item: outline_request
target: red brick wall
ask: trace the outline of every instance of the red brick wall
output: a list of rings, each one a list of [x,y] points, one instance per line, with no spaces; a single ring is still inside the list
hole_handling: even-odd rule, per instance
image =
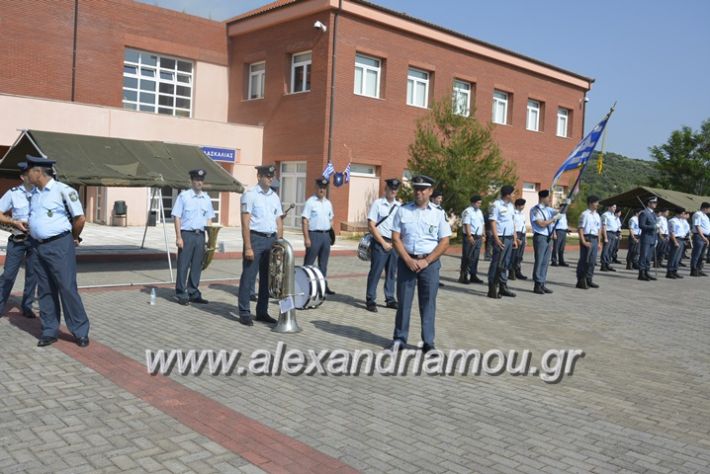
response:
[[[124,46],[191,59],[226,65],[227,55],[227,42],[224,24],[128,0],[79,0],[75,101],[100,105],[121,106]],[[14,94],[65,100],[71,100],[73,32],[74,24],[74,0],[0,0],[0,92]]]

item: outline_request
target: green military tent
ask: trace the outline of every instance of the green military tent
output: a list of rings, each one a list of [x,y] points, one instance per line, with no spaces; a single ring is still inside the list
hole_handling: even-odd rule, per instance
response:
[[[19,176],[17,163],[25,160],[26,155],[42,156],[56,161],[55,169],[58,180],[73,185],[119,187],[157,187],[190,188],[188,171],[199,167],[205,169],[208,177],[204,186],[205,191],[221,191],[243,193],[244,187],[220,166],[202,152],[197,146],[109,137],[103,137],[32,130],[25,130],[19,137],[0,162],[0,176],[11,178]]]
[[[614,204],[621,207],[630,208],[639,208],[643,207],[642,201],[646,198],[653,195],[658,197],[658,204],[657,209],[667,209],[672,211],[676,211],[682,209],[692,212],[699,209],[702,202],[710,202],[710,196],[701,196],[688,193],[644,186],[635,188],[620,194],[605,199],[601,201],[602,205],[606,206]]]

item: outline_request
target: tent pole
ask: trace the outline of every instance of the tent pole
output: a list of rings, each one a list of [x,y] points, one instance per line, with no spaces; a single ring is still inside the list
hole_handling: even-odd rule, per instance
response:
[[[171,257],[168,245],[167,233],[166,226],[164,209],[162,195],[162,188],[157,188],[157,192],[159,197],[159,208],[162,221],[163,230],[165,243],[165,247],[168,261],[170,274],[170,282],[173,283],[174,281],[172,267]]]
[[[143,249],[145,243],[150,216],[153,207],[153,203],[155,196],[155,189],[157,188],[151,188],[149,204],[148,213],[145,226],[144,231],[142,242],[140,248]]]

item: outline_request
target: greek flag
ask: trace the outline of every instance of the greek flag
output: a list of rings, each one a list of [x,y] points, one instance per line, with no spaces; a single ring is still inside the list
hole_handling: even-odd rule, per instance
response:
[[[596,145],[599,140],[614,109],[610,111],[575,148],[557,171],[552,182],[553,189],[564,172],[580,168],[585,166],[589,160]]]
[[[335,169],[333,164],[330,160],[327,165],[322,174],[322,176],[328,180],[329,180],[331,176],[335,173]]]
[[[351,166],[350,162],[349,162],[344,171],[344,179],[345,183],[349,183],[350,178],[350,174]]]

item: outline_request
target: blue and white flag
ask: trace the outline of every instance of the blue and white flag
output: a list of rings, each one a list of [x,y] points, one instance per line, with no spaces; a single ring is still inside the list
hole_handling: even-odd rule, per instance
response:
[[[327,165],[322,174],[322,176],[328,180],[329,180],[335,171],[334,165],[330,160]]]
[[[586,165],[604,130],[613,110],[613,108],[592,130],[575,148],[557,171],[552,181],[552,187],[553,189],[564,172],[580,168]]]
[[[349,162],[344,171],[344,177],[345,183],[349,183],[350,179],[351,166],[350,162]]]

